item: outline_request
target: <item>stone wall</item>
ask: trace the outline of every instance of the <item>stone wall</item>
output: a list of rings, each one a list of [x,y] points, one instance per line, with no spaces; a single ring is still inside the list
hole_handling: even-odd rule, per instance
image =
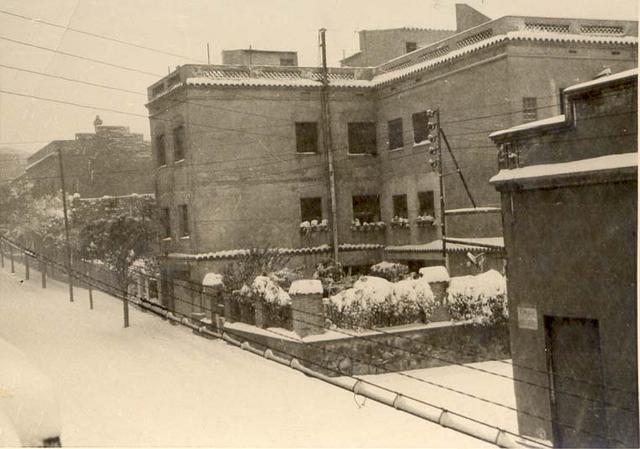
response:
[[[331,376],[376,374],[442,366],[458,363],[471,363],[483,361],[510,358],[509,333],[506,326],[480,326],[463,323],[438,322],[425,325],[411,325],[385,329],[383,333],[364,335],[350,337],[335,331],[325,336],[314,336],[298,341],[273,334],[244,325],[241,330],[230,325],[225,327],[225,332],[240,341],[248,341],[252,346],[262,349],[271,348],[275,354],[286,358],[297,357],[305,366]],[[344,331],[345,334],[355,334],[355,331]]]

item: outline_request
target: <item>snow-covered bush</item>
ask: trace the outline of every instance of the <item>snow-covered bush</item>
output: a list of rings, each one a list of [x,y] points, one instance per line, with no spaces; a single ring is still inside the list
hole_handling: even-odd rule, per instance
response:
[[[230,263],[223,268],[222,273],[224,277],[226,291],[231,292],[241,289],[243,285],[252,283],[256,276],[263,276],[275,272],[284,268],[289,261],[289,257],[276,250],[268,248],[253,248],[249,250],[238,259]]]
[[[257,302],[261,303],[264,316],[264,323],[265,327],[279,327],[291,329],[291,299],[288,293],[279,286],[271,277],[265,276],[257,276],[250,285],[245,285],[239,290],[238,295],[241,302],[252,304],[254,307]]]
[[[508,318],[506,295],[506,281],[500,273],[494,270],[490,270],[476,276],[463,276],[451,278],[447,295],[447,307],[453,320],[471,320],[476,323],[485,325],[506,322]]]
[[[370,269],[370,273],[374,276],[380,277],[392,282],[397,281],[408,274],[408,267],[403,264],[383,261],[379,263],[374,265]]]
[[[325,310],[328,318],[336,327],[353,328],[366,328],[399,325],[420,321],[425,323],[434,306],[434,298],[428,283],[421,280],[406,280],[396,283],[392,283],[382,278],[371,276],[362,276],[353,286],[325,300]]]

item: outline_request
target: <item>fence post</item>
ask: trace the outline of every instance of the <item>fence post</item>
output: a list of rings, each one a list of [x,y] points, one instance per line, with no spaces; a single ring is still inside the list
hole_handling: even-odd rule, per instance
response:
[[[43,289],[46,288],[46,276],[47,266],[45,262],[44,261],[40,261],[41,281],[41,285]]]
[[[93,310],[94,307],[93,302],[93,297],[91,281],[92,279],[92,269],[91,265],[87,265],[87,274],[86,272],[87,280],[87,284],[89,299],[90,306],[90,310]]]
[[[29,256],[27,251],[25,251],[24,254],[25,274],[25,280],[29,281],[30,277],[29,257]]]
[[[306,280],[297,280],[292,283],[289,290],[289,294],[291,298],[292,317],[293,331],[301,337],[325,333],[324,322],[324,311],[322,299],[323,289],[320,280]]]
[[[0,264],[1,268],[3,268],[5,267],[4,254],[4,244],[2,240],[0,240]]]
[[[14,257],[13,246],[11,245],[9,245],[10,258],[11,268],[11,273],[15,273]]]

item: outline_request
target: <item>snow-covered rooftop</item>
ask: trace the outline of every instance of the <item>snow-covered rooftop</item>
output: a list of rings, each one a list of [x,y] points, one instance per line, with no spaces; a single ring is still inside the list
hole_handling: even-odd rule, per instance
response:
[[[466,244],[448,242],[446,246],[448,252],[484,251],[501,251],[504,247],[504,241],[502,237],[493,237],[489,238],[459,238],[470,243]],[[386,252],[442,252],[442,240],[438,239],[428,243],[421,244],[394,246],[387,246],[385,249]],[[479,245],[488,245],[491,247],[481,246]],[[474,246],[474,243],[479,244]]]
[[[490,134],[489,137],[494,138],[506,135],[547,126],[559,125],[565,123],[566,119],[565,115],[564,114],[555,116],[548,118],[530,122],[526,123],[502,130],[496,131]]]
[[[637,77],[638,73],[638,68],[632,69],[605,76],[600,77],[592,80],[570,86],[564,89],[564,94],[571,93],[577,91],[582,90],[596,86],[603,85],[625,79],[630,78]]]
[[[232,259],[242,257],[250,253],[251,249],[234,249],[203,253],[169,253],[168,257],[173,259],[192,260],[203,260]],[[315,254],[331,251],[331,246],[324,244],[314,247],[292,248],[274,248],[273,251],[285,255],[294,255]],[[344,243],[339,245],[339,251],[348,251],[369,250],[382,249],[384,246],[380,244],[360,243]]]
[[[638,152],[627,153],[610,155],[568,162],[549,164],[544,164],[512,169],[504,169],[490,179],[490,183],[497,184],[509,182],[565,176],[571,175],[592,173],[615,170],[634,168],[637,170],[638,160]]]
[[[500,213],[501,209],[500,207],[488,206],[483,207],[477,207],[467,208],[451,209],[445,210],[445,215],[460,215],[480,213]]]

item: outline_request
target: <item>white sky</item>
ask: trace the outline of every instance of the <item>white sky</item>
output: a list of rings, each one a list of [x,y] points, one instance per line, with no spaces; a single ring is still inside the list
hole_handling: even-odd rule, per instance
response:
[[[407,26],[455,29],[455,0],[130,0],[0,0],[0,9],[143,45],[206,61],[206,43],[210,41],[212,63],[221,63],[221,49],[248,48],[293,50],[298,52],[300,65],[319,65],[317,29],[327,27],[328,58],[331,65],[337,65],[344,51],[348,56],[359,49],[356,30]],[[158,74],[153,76],[114,68],[0,40],[0,64],[9,65],[146,93],[146,88],[167,72],[167,67],[192,61],[150,52],[0,14],[0,36],[48,47]],[[148,138],[149,124],[146,118],[39,101],[0,93],[0,144],[32,153],[52,139],[73,139],[76,132],[92,132],[94,116],[99,113],[106,125],[126,125]],[[87,86],[25,73],[0,67],[0,89],[146,115],[145,97]],[[466,2],[492,18],[508,15],[526,15],[638,20],[637,0],[470,0]]]

